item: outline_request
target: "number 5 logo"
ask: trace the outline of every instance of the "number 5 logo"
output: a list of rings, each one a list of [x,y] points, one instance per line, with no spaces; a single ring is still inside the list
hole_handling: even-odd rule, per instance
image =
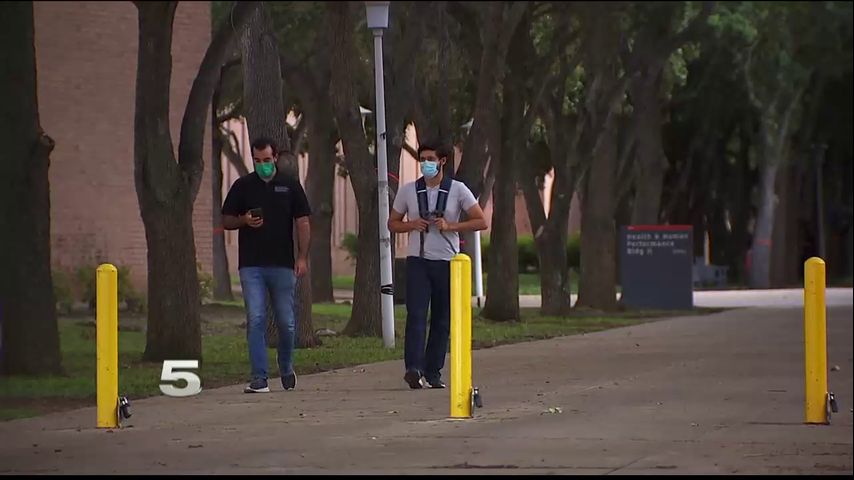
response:
[[[176,369],[198,369],[198,360],[164,360],[161,376],[161,382],[186,381],[186,385],[180,388],[174,385],[161,383],[159,387],[162,393],[168,396],[177,397],[185,397],[198,394],[201,390],[201,380],[195,373],[189,372],[173,371]]]

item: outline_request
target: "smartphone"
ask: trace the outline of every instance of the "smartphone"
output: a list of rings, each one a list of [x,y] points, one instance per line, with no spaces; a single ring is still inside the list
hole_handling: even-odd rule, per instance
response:
[[[257,218],[263,218],[263,212],[262,208],[258,207],[260,208],[254,208],[249,210],[249,213],[252,217]]]

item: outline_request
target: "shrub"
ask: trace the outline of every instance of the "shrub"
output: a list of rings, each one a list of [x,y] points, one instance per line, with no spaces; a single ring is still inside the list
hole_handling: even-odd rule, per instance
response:
[[[536,245],[532,236],[529,235],[517,236],[518,254],[518,265],[520,273],[529,273],[538,272],[539,268],[539,260]]]
[[[71,279],[69,275],[66,271],[59,269],[52,269],[52,283],[54,296],[59,314],[67,314],[71,312],[75,299],[73,292]]]
[[[535,273],[539,272],[539,260],[537,252],[537,248],[532,235],[522,235],[517,237],[518,253],[518,267],[520,273]],[[567,243],[566,248],[568,267],[578,269],[580,265],[580,234],[576,233],[569,237]],[[481,252],[483,264],[486,265],[488,260],[490,248],[490,237],[483,235],[481,238]]]
[[[570,267],[576,269],[576,270],[580,268],[580,231],[570,236],[567,243],[567,257],[568,263]]]
[[[125,303],[127,310],[133,312],[141,312],[145,310],[144,300],[141,294],[133,287],[130,277],[130,267],[117,266],[117,294],[119,303]],[[87,304],[92,312],[96,309],[97,287],[96,267],[78,267],[75,273],[75,277],[79,293],[77,299]]]
[[[200,300],[204,301],[212,298],[213,294],[213,279],[212,275],[206,272],[202,268],[201,263],[197,262],[197,272],[199,287]]]
[[[358,238],[357,235],[351,232],[346,232],[342,240],[341,248],[344,248],[348,253],[348,258],[351,262],[351,264],[355,264],[355,262],[357,255]]]

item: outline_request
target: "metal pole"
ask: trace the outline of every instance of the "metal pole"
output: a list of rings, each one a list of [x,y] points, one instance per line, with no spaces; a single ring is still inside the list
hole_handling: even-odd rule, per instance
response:
[[[375,74],[376,96],[376,126],[377,140],[376,145],[377,163],[380,251],[380,264],[381,282],[380,287],[382,307],[382,325],[384,345],[388,348],[395,348],[392,265],[390,233],[388,228],[389,206],[385,113],[383,69],[382,40],[383,29],[374,29]]]
[[[481,308],[481,303],[483,299],[483,287],[482,268],[481,245],[480,231],[474,231],[474,247],[473,252],[475,294],[477,306]]]

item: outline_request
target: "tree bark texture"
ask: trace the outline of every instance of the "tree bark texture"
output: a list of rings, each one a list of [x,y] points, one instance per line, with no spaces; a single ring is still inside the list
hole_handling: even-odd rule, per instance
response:
[[[520,320],[519,299],[519,275],[516,219],[517,165],[520,147],[526,143],[528,136],[522,125],[524,114],[524,73],[516,65],[524,61],[524,43],[526,39],[524,29],[520,27],[514,36],[508,54],[511,69],[504,78],[502,110],[502,118],[499,137],[502,141],[500,152],[492,151],[492,159],[497,162],[496,178],[493,188],[493,215],[491,223],[490,247],[491,253],[487,261],[488,282],[485,304],[481,314],[484,318],[496,321],[516,321]]]
[[[223,301],[230,301],[234,299],[231,287],[231,280],[225,243],[225,233],[222,223],[221,206],[223,202],[222,193],[223,176],[222,165],[223,143],[229,140],[222,135],[216,116],[219,105],[220,88],[222,77],[222,69],[220,75],[220,82],[214,93],[212,102],[213,108],[211,127],[212,150],[211,165],[212,173],[211,177],[212,205],[213,251],[213,299]]]
[[[778,171],[785,163],[788,150],[791,117],[798,106],[800,96],[803,90],[799,90],[782,112],[778,113],[777,104],[773,102],[763,113],[760,125],[760,148],[761,160],[759,186],[759,202],[751,249],[751,267],[749,276],[751,288],[770,288],[772,236],[777,200],[775,192]]]
[[[348,171],[355,193],[358,210],[359,225],[355,285],[360,286],[355,290],[352,313],[343,333],[352,336],[382,336],[382,330],[380,309],[379,273],[379,239],[377,185],[374,160],[368,151],[368,144],[362,128],[360,111],[355,85],[355,63],[358,58],[353,41],[354,33],[355,6],[345,2],[327,2],[327,32],[331,49],[330,65],[332,74],[329,93],[344,151]]]
[[[176,358],[201,359],[200,302],[193,229],[191,224],[193,197],[190,186],[174,157],[169,125],[169,93],[172,64],[171,49],[175,2],[137,3],[139,14],[139,51],[137,81],[135,125],[135,177],[141,214],[145,228],[148,251],[148,325],[144,358],[150,362]]]
[[[282,75],[288,86],[294,90],[302,106],[307,129],[309,161],[306,183],[306,193],[312,209],[310,260],[311,265],[312,301],[317,303],[334,301],[332,274],[332,223],[334,212],[334,184],[336,176],[336,144],[339,138],[335,127],[334,116],[329,97],[330,72],[329,57],[330,53],[324,35],[318,35],[315,41],[313,58],[308,62],[300,62],[287,52],[280,52],[282,63]]]
[[[258,2],[242,2],[236,6],[230,23],[219,28],[207,50],[191,89],[182,121],[177,162],[174,155],[169,126],[169,100],[171,69],[172,28],[176,6],[175,2],[136,2],[139,15],[139,47],[136,86],[134,165],[135,184],[148,247],[148,322],[144,360],[154,361],[179,358],[201,360],[200,300],[192,220],[193,203],[200,187],[204,164],[202,154],[207,115],[223,61],[234,32],[233,27],[241,28],[248,14],[258,7]]]
[[[617,128],[616,116],[625,86],[619,74],[617,33],[615,29],[616,15],[605,10],[611,7],[594,6],[587,9],[588,28],[585,46],[586,62],[585,69],[589,68],[592,77],[587,93],[585,112],[592,139],[591,158],[592,162],[586,179],[582,205],[581,264],[581,275],[577,305],[603,311],[616,310],[616,237],[614,216],[616,208]]]
[[[635,194],[631,222],[637,225],[651,225],[659,223],[659,216],[665,172],[667,168],[667,159],[664,152],[661,132],[662,124],[661,102],[659,93],[661,86],[661,65],[653,64],[642,70],[639,75],[632,80],[631,87],[633,109],[633,124],[636,134],[636,162],[640,169],[635,186]]]
[[[505,71],[505,61],[512,36],[526,8],[525,2],[516,2],[511,6],[507,6],[508,2],[486,2],[477,6],[486,9],[484,21],[479,25],[481,45],[479,50],[481,54],[479,66],[476,74],[477,84],[473,123],[464,143],[462,160],[457,172],[456,178],[467,185],[476,197],[482,195],[484,183],[483,175],[489,154],[489,134],[491,118],[496,114],[496,88],[502,84]],[[501,148],[497,145],[492,145],[494,149]]]
[[[523,183],[527,209],[531,223],[538,255],[541,291],[541,311],[542,315],[569,316],[571,308],[570,274],[566,249],[568,236],[569,213],[576,182],[574,175],[575,167],[572,161],[578,146],[568,139],[570,120],[563,114],[561,104],[553,100],[545,108],[544,121],[546,125],[550,159],[553,168],[554,180],[551,191],[550,210],[547,217],[536,182],[535,173],[530,167],[531,161],[521,163],[528,166]],[[565,88],[559,88],[557,98],[564,98]]]
[[[335,144],[337,140],[337,133],[333,122],[331,108],[327,105],[322,115],[308,114],[309,158],[306,193],[313,210],[311,228],[312,243],[310,252],[312,275],[312,296],[314,302],[334,302],[332,278],[332,223],[334,212],[335,153]],[[321,100],[328,104],[328,99]]]
[[[0,88],[6,93],[0,118],[0,132],[3,148],[0,158],[0,230],[5,233],[0,253],[0,374],[8,375],[61,374],[61,359],[55,300],[51,278],[49,156],[54,146],[53,140],[41,130],[38,111],[33,9],[32,2],[11,2],[3,6],[3,13],[0,17],[0,39],[4,47],[0,52]]]
[[[613,195],[614,171],[616,160],[616,126],[610,123],[600,135],[599,147],[594,152],[582,205],[581,266],[581,276],[577,306],[583,306],[598,310],[608,311],[616,309],[616,237],[614,217],[616,199]]]

